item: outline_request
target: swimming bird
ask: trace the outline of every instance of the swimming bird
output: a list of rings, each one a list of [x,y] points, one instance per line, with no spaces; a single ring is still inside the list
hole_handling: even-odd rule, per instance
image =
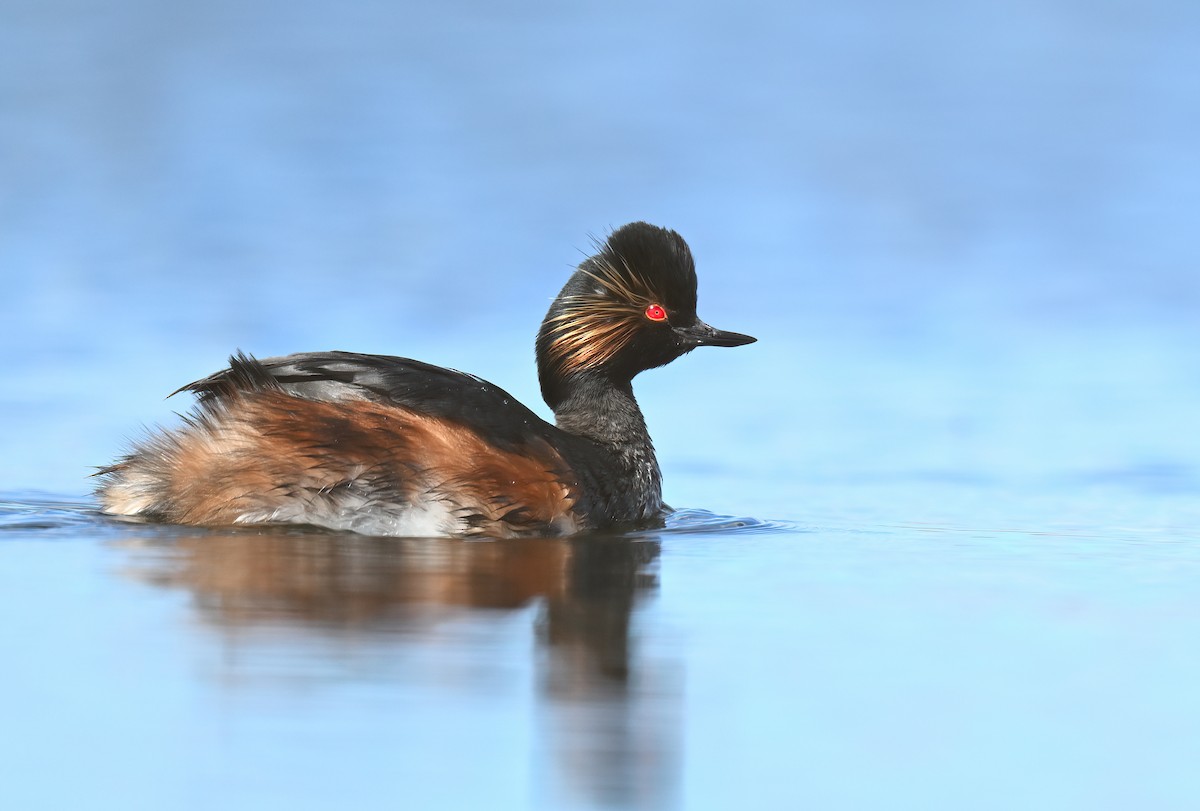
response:
[[[259,359],[237,352],[224,370],[178,389],[196,394],[197,406],[180,427],[152,434],[116,463],[101,470],[97,493],[103,513],[186,525],[303,524],[376,535],[504,537],[571,534],[582,530],[660,522],[664,512],[659,464],[631,383],[637,373],[666,364],[700,346],[735,347],[756,341],[750,336],[716,329],[697,318],[697,280],[692,252],[678,233],[637,221],[617,229],[574,272],[551,305],[535,338],[540,391],[556,418],[552,426],[496,385],[471,375],[405,358],[337,351]]]

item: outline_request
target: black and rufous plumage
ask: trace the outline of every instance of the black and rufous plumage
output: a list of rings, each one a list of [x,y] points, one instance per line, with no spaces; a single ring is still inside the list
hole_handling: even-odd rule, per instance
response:
[[[180,428],[153,435],[116,464],[103,470],[98,495],[106,513],[182,524],[213,525],[268,523],[307,524],[379,535],[516,535],[560,534],[658,518],[663,511],[660,469],[630,382],[641,371],[663,365],[701,345],[739,346],[756,339],[714,329],[696,317],[697,280],[691,250],[677,233],[644,223],[632,223],[617,230],[576,270],[553,303],[537,335],[537,361],[542,394],[556,416],[556,426],[545,422],[501,389],[474,376],[404,358],[343,352],[310,353],[260,360],[238,353],[226,370],[182,388],[198,395],[198,406]]]

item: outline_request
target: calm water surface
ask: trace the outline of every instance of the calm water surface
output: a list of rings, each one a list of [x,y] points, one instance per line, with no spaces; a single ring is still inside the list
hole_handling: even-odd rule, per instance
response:
[[[1191,809],[1200,805],[1200,256],[1193,220],[1200,206],[1199,6],[1190,2],[758,3],[395,4],[221,0],[203,4],[0,2],[0,730],[0,809],[646,808]],[[698,256],[702,318],[761,339],[749,348],[700,351],[636,381],[676,513],[661,531],[512,542],[369,538],[298,530],[230,533],[119,523],[95,515],[87,477],[142,430],[189,406],[164,394],[220,367],[235,348],[266,356],[331,348],[406,355],[480,374],[540,409],[531,339],[550,299],[595,234],[635,218],[678,228]]]
[[[682,511],[660,532],[513,541],[372,538],[300,531],[226,532],[125,525],[98,517],[84,504],[26,499],[1,508],[0,585],[7,606],[0,637],[6,653],[6,794],[15,807],[269,807],[283,798],[297,807],[506,807],[591,808],[877,806],[1012,807],[1184,807],[1200,788],[1192,763],[1196,744],[1200,546],[1191,531],[1124,526],[1055,531],[933,526],[797,525]]]

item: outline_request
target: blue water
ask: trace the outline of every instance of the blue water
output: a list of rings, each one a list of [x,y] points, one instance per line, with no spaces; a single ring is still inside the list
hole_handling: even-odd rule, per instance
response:
[[[1182,2],[719,4],[428,5],[238,2],[179,5],[0,2],[0,599],[0,808],[1194,808],[1200,800],[1200,650],[1200,323],[1198,5]],[[547,304],[594,236],[635,218],[678,229],[697,254],[702,318],[761,339],[749,348],[701,350],[636,382],[677,513],[663,531],[507,542],[359,538],[328,533],[201,531],[114,522],[95,514],[86,475],[188,402],[165,394],[220,367],[235,348],[264,355],[336,348],[413,356],[483,375],[540,410],[531,340]]]

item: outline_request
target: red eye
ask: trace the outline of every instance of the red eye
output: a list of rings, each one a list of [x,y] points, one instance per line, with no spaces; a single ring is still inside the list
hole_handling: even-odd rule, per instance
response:
[[[663,307],[657,304],[651,304],[645,309],[645,314],[647,318],[653,321],[664,321],[667,317],[667,313]]]

